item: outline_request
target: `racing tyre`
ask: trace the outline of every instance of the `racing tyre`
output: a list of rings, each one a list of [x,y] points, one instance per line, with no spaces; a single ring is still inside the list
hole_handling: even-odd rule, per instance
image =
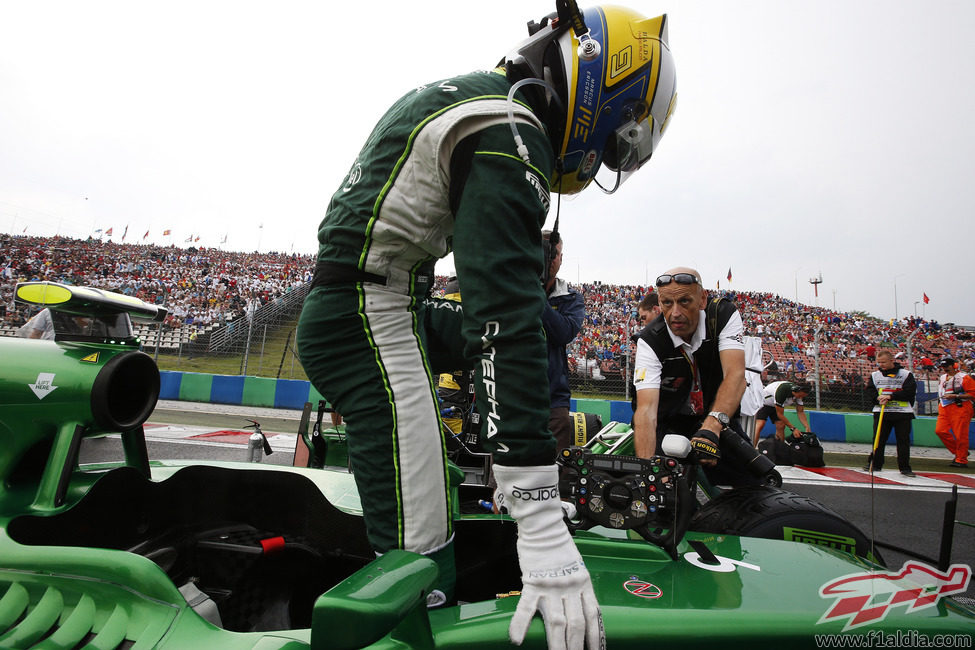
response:
[[[813,499],[773,487],[763,485],[737,488],[723,493],[702,506],[692,518],[689,529],[695,531],[811,543],[849,552],[884,566],[883,558],[875,547],[872,552],[869,539],[855,526],[843,517]]]

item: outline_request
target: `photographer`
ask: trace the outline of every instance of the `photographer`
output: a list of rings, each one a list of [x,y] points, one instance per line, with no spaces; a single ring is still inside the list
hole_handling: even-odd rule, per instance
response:
[[[580,331],[585,317],[585,304],[582,294],[569,286],[566,281],[557,276],[562,264],[563,241],[557,232],[546,230],[542,232],[547,269],[542,279],[547,299],[547,308],[543,309],[542,322],[546,337],[548,360],[548,374],[550,397],[550,411],[549,428],[556,440],[558,451],[575,444],[573,426],[569,413],[571,394],[568,377],[566,346],[570,344]]]
[[[657,453],[660,441],[665,433],[680,433],[691,439],[691,446],[697,452],[709,480],[716,484],[737,486],[762,482],[749,472],[736,449],[747,440],[735,417],[745,388],[745,356],[742,335],[743,329],[741,317],[734,303],[722,297],[709,300],[698,272],[689,268],[675,268],[655,279],[663,318],[655,319],[638,337],[634,376],[636,403],[633,422],[636,455],[647,459]]]

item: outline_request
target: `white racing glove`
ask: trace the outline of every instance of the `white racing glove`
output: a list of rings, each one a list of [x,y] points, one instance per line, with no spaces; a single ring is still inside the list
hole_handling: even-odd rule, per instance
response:
[[[495,495],[496,506],[506,508],[518,525],[517,548],[522,575],[523,588],[517,608],[509,627],[509,639],[516,645],[521,645],[536,611],[542,615],[549,650],[581,650],[584,645],[591,650],[605,649],[605,637],[601,615],[588,572],[562,518],[563,512],[558,490],[558,470],[556,465],[520,467],[494,464],[493,469],[498,486]]]

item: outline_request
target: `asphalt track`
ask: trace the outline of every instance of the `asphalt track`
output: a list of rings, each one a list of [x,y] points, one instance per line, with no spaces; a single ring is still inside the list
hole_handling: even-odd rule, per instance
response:
[[[936,562],[941,545],[945,505],[951,496],[952,486],[957,486],[958,494],[951,563],[975,566],[975,474],[947,472],[950,455],[943,449],[914,448],[911,453],[917,478],[902,477],[896,470],[886,470],[872,475],[861,470],[868,448],[863,445],[824,443],[828,467],[812,469],[780,467],[785,489],[816,499],[842,515],[875,540],[921,554]],[[251,418],[259,421],[274,451],[261,462],[283,465],[292,465],[300,411],[281,410],[194,403],[161,401],[145,426],[149,458],[232,460],[248,460],[247,442],[252,429],[244,428]],[[81,463],[121,458],[120,440],[112,436],[85,442],[81,451]],[[881,552],[889,569],[898,569],[910,557],[905,553],[881,546]],[[975,599],[975,584],[970,584],[966,595]],[[887,465],[896,467],[896,460],[888,455]]]

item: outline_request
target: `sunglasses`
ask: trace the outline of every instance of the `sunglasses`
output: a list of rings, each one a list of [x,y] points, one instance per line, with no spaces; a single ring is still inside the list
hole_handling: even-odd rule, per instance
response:
[[[700,284],[700,280],[695,275],[687,273],[677,273],[675,274],[665,274],[661,275],[656,278],[656,286],[660,287],[668,285],[672,282],[677,282],[678,284],[687,285]]]

